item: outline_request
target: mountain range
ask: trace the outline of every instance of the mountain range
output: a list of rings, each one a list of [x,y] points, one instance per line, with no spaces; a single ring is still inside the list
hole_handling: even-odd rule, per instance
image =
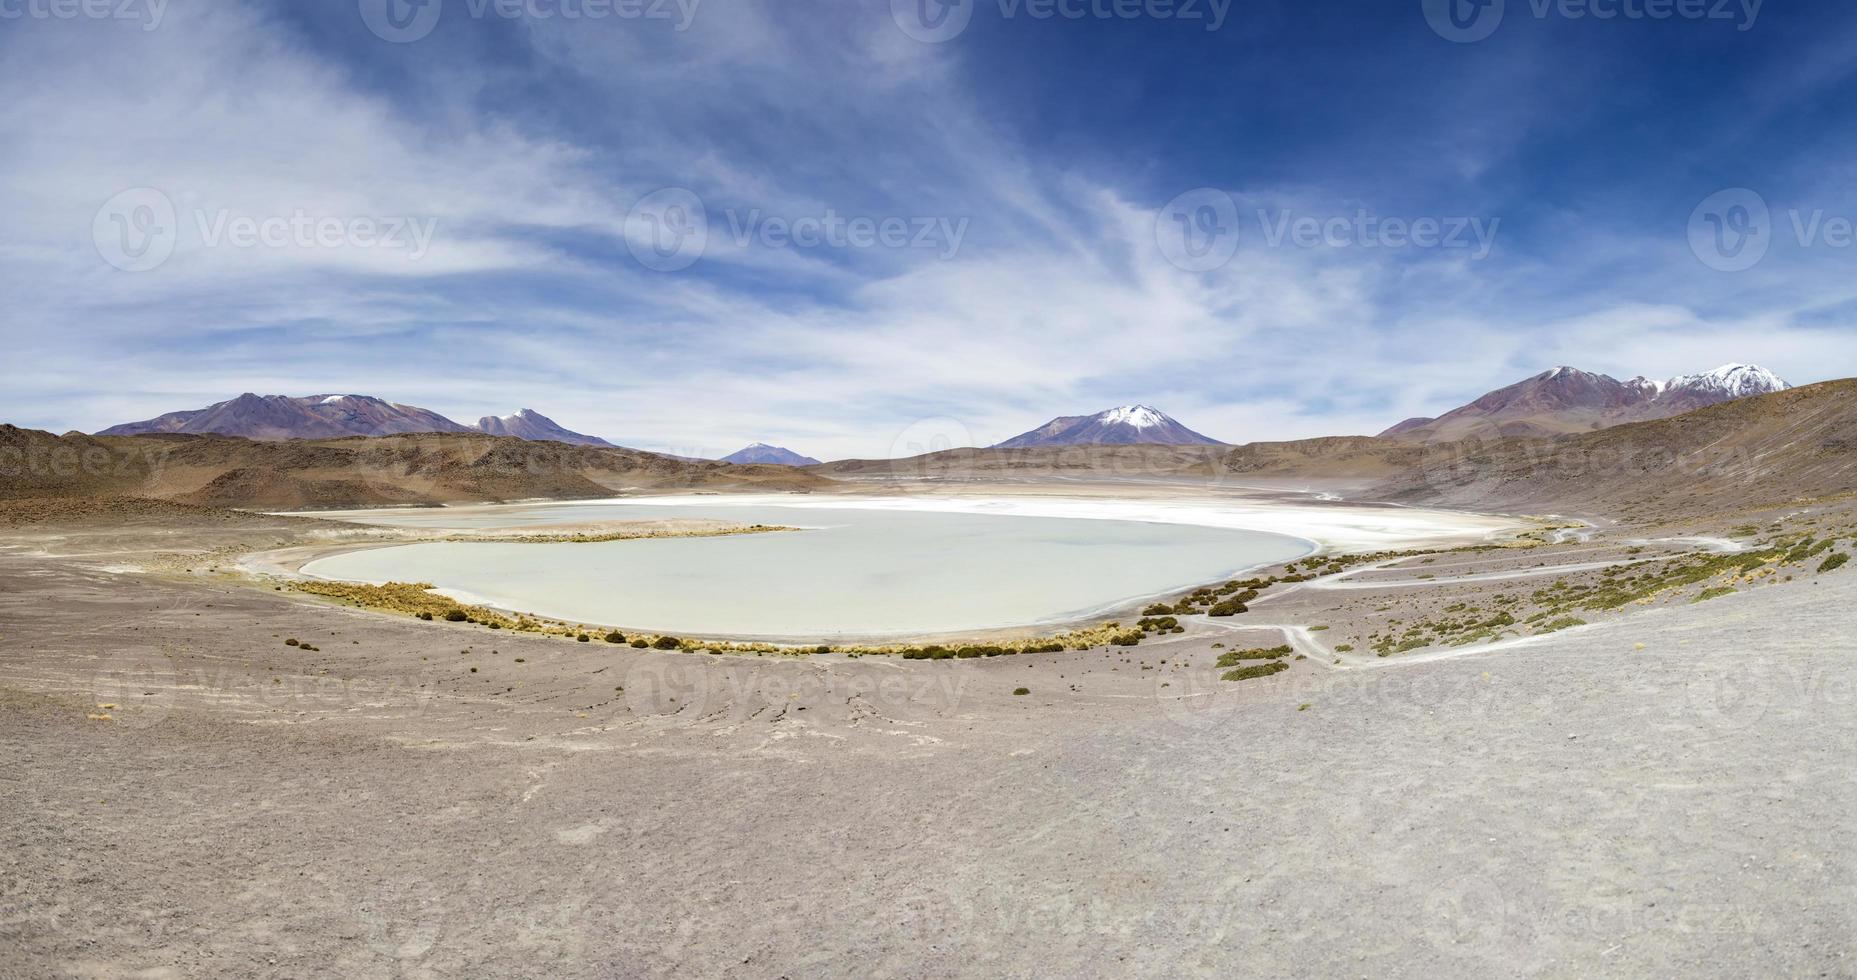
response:
[[[1563,366],[1495,391],[1439,417],[1409,419],[1381,433],[1380,437],[1415,443],[1451,442],[1474,438],[1544,437],[1599,430],[1622,424],[1667,418],[1736,399],[1788,390],[1792,386],[1759,366],[1732,364],[1707,372],[1658,381],[1639,376],[1626,381]]]
[[[1759,366],[1732,364],[1711,371],[1658,381],[1639,376],[1628,381],[1562,366],[1489,393],[1441,416],[1409,419],[1382,432],[1378,439],[1420,445],[1476,439],[1535,438],[1595,431],[1623,424],[1668,418],[1737,399],[1785,391],[1792,386]],[[527,407],[510,416],[487,416],[468,427],[430,410],[364,395],[332,394],[297,397],[248,394],[201,409],[180,411],[104,429],[98,436],[170,434],[220,435],[270,441],[429,433],[477,433],[590,447],[613,447],[604,439],[568,429]],[[995,445],[994,450],[1092,446],[1222,447],[1226,444],[1195,431],[1155,408],[1128,404],[1087,416],[1064,416]],[[722,463],[821,466],[817,459],[758,442],[724,458]]]
[[[1223,443],[1189,429],[1164,413],[1146,406],[1130,405],[1107,410],[1090,416],[1059,417],[1038,428],[1014,437],[996,445],[994,449],[1015,449],[1066,446],[1111,445],[1219,446]]]

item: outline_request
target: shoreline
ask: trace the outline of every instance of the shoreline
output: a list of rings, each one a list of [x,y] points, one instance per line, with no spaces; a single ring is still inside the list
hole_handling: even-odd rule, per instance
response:
[[[1016,494],[977,487],[954,493],[883,496],[855,495],[816,497],[786,494],[684,494],[592,500],[469,505],[438,510],[467,521],[516,514],[539,507],[611,507],[616,511],[665,507],[779,507],[796,511],[833,510],[899,511],[1063,520],[1104,520],[1251,531],[1292,539],[1307,549],[1289,562],[1326,554],[1435,549],[1490,543],[1538,528],[1539,521],[1523,518],[1312,499],[1313,491],[1252,490],[1242,496],[1210,495],[1182,486],[1182,493],[1127,496],[1123,487],[1065,488],[1100,493]],[[1032,640],[1101,627],[1105,621],[1124,619],[1163,597],[1249,575],[1283,562],[1248,565],[1209,581],[1190,583],[1028,622],[936,631],[817,634],[729,633],[689,629],[676,632],[724,643],[805,647],[822,645],[870,647],[996,640]],[[310,563],[343,554],[421,542],[419,540],[328,543],[254,553],[237,563],[245,574],[344,582],[303,571]],[[431,593],[500,614],[576,624],[582,621],[487,601],[441,583]],[[436,541],[507,540],[499,535],[514,529],[534,531],[546,526],[517,523],[472,526],[475,536],[426,538]],[[659,633],[618,623],[581,624],[628,632]],[[580,520],[570,526],[596,528],[613,522]],[[346,511],[348,521],[376,515],[374,511]],[[714,533],[639,537],[718,536]]]

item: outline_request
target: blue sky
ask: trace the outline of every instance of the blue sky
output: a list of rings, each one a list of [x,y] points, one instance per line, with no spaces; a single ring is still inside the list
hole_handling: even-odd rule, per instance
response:
[[[30,427],[89,430],[241,393],[360,392],[424,406],[466,421],[531,406],[572,427],[640,447],[716,455],[762,440],[823,457],[882,456],[946,442],[992,443],[1059,415],[1146,402],[1228,442],[1372,432],[1557,364],[1662,377],[1745,360],[1802,383],[1853,374],[1853,154],[1857,21],[1844,3],[1520,0],[1458,11],[1486,39],[1457,41],[1439,0],[1194,3],[998,0],[842,0],[834,2],[511,0],[336,0],[325,4],[135,0],[121,17],[54,16],[57,0],[0,0],[0,201],[13,221],[0,239],[0,336],[7,348],[0,418]],[[959,14],[959,34],[926,41],[923,12]]]

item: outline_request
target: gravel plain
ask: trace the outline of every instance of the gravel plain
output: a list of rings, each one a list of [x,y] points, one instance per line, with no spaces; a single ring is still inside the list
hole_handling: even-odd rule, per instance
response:
[[[1857,907],[1853,861],[1857,687],[1849,625],[1857,578],[1806,579],[1693,605],[1659,607],[1498,652],[1334,670],[1306,660],[1274,678],[1220,685],[1212,645],[1254,638],[1210,626],[1136,648],[949,662],[823,657],[777,660],[660,653],[407,620],[208,581],[181,582],[15,551],[0,558],[0,734],[9,760],[0,808],[0,975],[101,977],[1130,976],[1850,976]]]

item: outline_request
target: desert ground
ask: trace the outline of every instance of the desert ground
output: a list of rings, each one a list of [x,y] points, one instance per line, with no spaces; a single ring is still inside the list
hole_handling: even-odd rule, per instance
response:
[[[1307,561],[1236,617],[1185,616],[1139,645],[942,662],[870,656],[748,657],[634,649],[339,606],[237,570],[249,556],[404,534],[306,518],[224,512],[32,513],[0,533],[0,719],[14,784],[0,798],[0,975],[92,977],[283,976],[1333,976],[1850,975],[1857,902],[1849,757],[1857,747],[1857,670],[1847,652],[1857,571],[1830,567],[1857,534],[1849,502],[1655,522],[1536,515],[1534,536],[1496,547]],[[1294,651],[1275,676],[1222,682],[1221,656],[1285,643]]]

